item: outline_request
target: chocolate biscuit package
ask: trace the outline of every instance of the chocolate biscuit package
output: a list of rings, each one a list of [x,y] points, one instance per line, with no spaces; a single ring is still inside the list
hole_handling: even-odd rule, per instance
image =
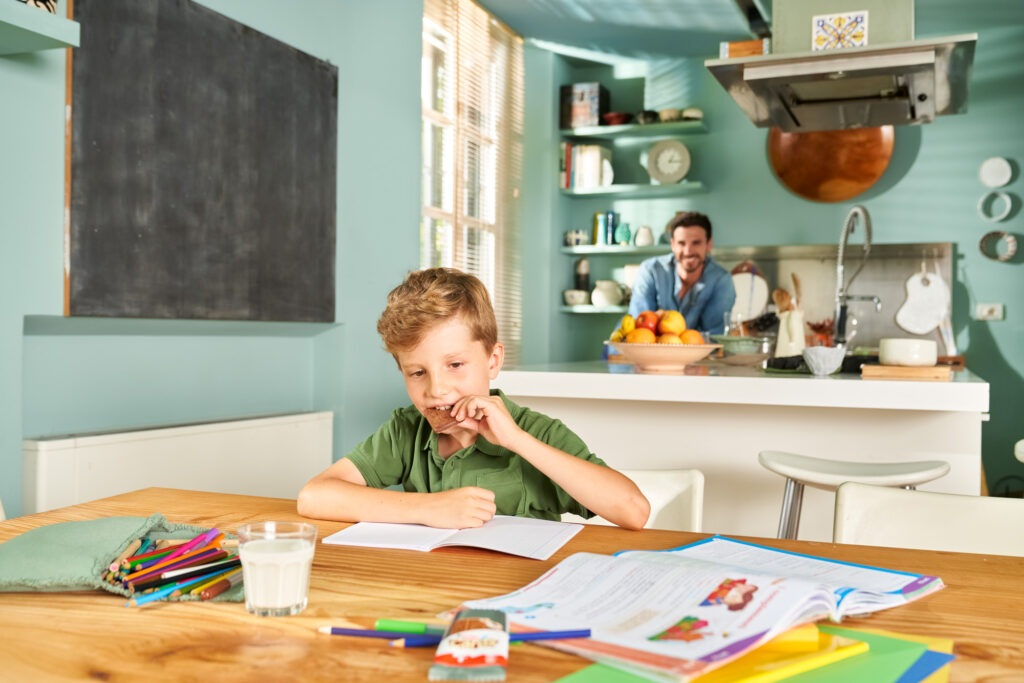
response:
[[[498,610],[486,610],[464,609],[455,615],[435,653],[435,659],[428,676],[430,681],[504,681],[506,677],[509,643],[506,614]]]

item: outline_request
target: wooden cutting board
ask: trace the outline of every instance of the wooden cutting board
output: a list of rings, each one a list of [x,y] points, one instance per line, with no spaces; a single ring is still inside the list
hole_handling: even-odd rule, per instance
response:
[[[926,366],[904,366],[872,365],[866,364],[861,367],[861,379],[898,379],[922,381],[951,381],[952,367],[948,365]]]

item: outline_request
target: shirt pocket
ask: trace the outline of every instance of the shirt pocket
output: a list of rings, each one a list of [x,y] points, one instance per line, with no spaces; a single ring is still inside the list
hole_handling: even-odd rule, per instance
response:
[[[507,470],[485,473],[477,477],[476,486],[492,491],[495,495],[496,514],[514,516],[522,512],[523,498],[523,482],[514,472]]]

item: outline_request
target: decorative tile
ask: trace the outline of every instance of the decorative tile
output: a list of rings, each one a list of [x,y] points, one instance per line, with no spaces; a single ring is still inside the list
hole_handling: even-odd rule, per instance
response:
[[[812,50],[816,51],[854,47],[864,47],[868,45],[868,10],[819,15],[812,16]]]

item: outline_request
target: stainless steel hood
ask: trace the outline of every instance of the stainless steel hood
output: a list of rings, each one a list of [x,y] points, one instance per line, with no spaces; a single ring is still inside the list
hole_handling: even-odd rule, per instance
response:
[[[917,40],[872,47],[708,60],[704,64],[758,127],[777,126],[787,132],[796,132],[929,123],[937,116],[961,113],[966,110],[968,81],[978,34],[964,34],[942,38]]]

